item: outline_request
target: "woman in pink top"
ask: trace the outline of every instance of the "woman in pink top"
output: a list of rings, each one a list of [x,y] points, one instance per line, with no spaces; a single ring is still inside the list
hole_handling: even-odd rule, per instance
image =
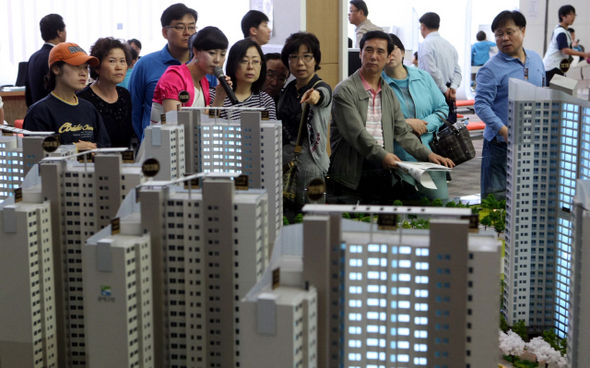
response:
[[[215,27],[205,27],[195,35],[190,45],[193,52],[193,59],[187,64],[170,66],[158,81],[152,102],[151,122],[160,122],[160,115],[169,111],[176,110],[178,105],[193,107],[205,107],[211,104],[209,89],[209,83],[206,77],[207,74],[213,74],[216,66],[223,66],[226,56],[228,44],[228,40],[221,30]],[[188,92],[189,100],[183,104],[179,101],[179,93],[184,91]]]

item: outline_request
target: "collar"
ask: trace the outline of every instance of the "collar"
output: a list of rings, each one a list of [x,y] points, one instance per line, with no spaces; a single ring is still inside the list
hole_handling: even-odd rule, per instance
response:
[[[370,91],[376,94],[380,92],[381,92],[381,80],[378,85],[378,90],[376,91],[372,88],[363,76],[359,69],[359,75],[363,86],[366,91]]]
[[[515,61],[522,63],[519,58],[508,55],[498,50],[498,55],[503,59],[508,62],[515,62]],[[523,48],[523,52],[525,53],[525,63],[527,59],[528,60],[526,49]]]
[[[386,84],[390,85],[393,83],[395,83],[395,79],[386,74],[385,71],[382,71],[381,77],[383,78]],[[403,67],[404,67],[407,73],[407,77],[406,80],[411,81],[409,80],[413,80],[414,75],[410,72],[410,68],[404,65]]]
[[[368,18],[366,19],[364,19],[366,20],[362,22],[355,28],[358,29],[363,26],[363,25],[367,23],[371,23]]]
[[[425,40],[431,37],[440,37],[440,35],[438,31],[436,31],[429,33],[425,38]]]
[[[74,94],[75,103],[71,103],[66,101],[57,95],[56,95],[52,90],[51,95],[56,98],[62,102],[72,106],[74,106],[78,105],[79,101],[77,96],[78,95]]]
[[[160,52],[160,56],[163,63],[166,64],[180,64],[180,62],[174,58],[171,54],[168,49],[168,44],[166,44]]]
[[[49,42],[45,42],[44,45],[48,45],[52,47],[57,46],[54,44]]]

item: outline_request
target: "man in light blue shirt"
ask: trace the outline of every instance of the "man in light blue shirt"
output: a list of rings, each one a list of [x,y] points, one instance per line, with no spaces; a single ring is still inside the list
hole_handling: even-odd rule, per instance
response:
[[[151,108],[154,90],[158,81],[167,68],[172,65],[180,65],[189,61],[188,38],[196,32],[197,12],[180,3],[172,5],[165,10],[161,17],[162,35],[168,42],[161,51],[154,52],[143,57],[135,64],[129,82],[129,87],[132,103],[132,123],[138,138],[143,140],[143,131],[150,123]]]
[[[477,75],[477,84],[474,108],[476,113],[486,125],[484,132],[483,157],[481,169],[481,199],[485,198],[490,194],[494,194],[497,199],[504,199],[506,194],[507,141],[508,135],[507,121],[508,117],[508,86],[510,78],[525,80],[537,86],[543,86],[545,77],[543,61],[539,55],[533,51],[523,49],[523,42],[525,34],[526,19],[519,11],[502,11],[494,20],[491,28],[495,35],[497,45],[499,52],[486,63],[479,71]]]
[[[436,13],[428,12],[423,15],[419,20],[421,34],[425,41],[420,45],[418,53],[418,67],[426,71],[431,75],[439,89],[444,95],[450,110],[449,121],[456,121],[456,113],[454,107],[454,103],[456,99],[456,91],[462,82],[461,69],[458,62],[458,53],[451,43],[441,37],[438,31],[440,24],[440,18]]]

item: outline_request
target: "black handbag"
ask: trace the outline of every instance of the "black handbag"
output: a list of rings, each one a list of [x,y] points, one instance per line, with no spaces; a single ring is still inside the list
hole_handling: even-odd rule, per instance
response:
[[[304,124],[306,124],[309,117],[310,108],[308,103],[303,103],[302,111],[296,144],[294,157],[292,161],[283,166],[283,196],[285,200],[295,201],[297,196],[297,185],[299,173],[299,156],[302,150],[302,145],[303,135],[302,133]]]
[[[441,156],[451,159],[456,166],[470,160],[475,157],[476,153],[468,131],[466,126],[463,122],[452,123],[439,115],[445,126],[433,135],[433,139],[430,143],[430,147],[433,152]]]

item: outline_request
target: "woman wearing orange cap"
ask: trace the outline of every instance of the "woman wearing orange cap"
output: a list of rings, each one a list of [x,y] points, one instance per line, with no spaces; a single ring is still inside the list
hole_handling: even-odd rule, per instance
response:
[[[24,120],[24,129],[35,131],[53,131],[59,134],[62,144],[75,144],[79,151],[94,149],[98,147],[110,147],[111,143],[105,128],[102,118],[94,106],[88,101],[77,98],[76,92],[85,87],[88,75],[88,65],[98,66],[99,61],[96,57],[88,56],[84,50],[74,43],[60,43],[51,50],[49,57],[49,72],[45,78],[45,87],[52,92],[46,97],[31,106]]]

